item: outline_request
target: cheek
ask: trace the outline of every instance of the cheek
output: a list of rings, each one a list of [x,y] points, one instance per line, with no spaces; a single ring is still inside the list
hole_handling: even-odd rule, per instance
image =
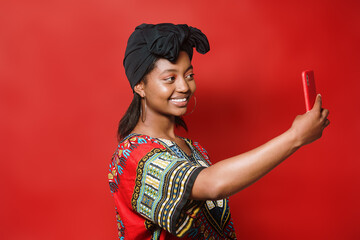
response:
[[[171,94],[172,96],[173,90],[170,86],[166,85],[159,85],[161,86],[157,86],[156,90],[155,88],[155,93],[158,97],[163,98],[170,98]]]
[[[149,99],[150,97],[152,101],[162,101],[162,100],[170,98],[173,92],[173,89],[167,85],[159,84],[155,85],[157,86],[150,86],[152,87],[148,88],[147,95]]]
[[[192,94],[196,91],[196,86],[195,81],[191,81],[190,83],[189,81],[189,87]]]

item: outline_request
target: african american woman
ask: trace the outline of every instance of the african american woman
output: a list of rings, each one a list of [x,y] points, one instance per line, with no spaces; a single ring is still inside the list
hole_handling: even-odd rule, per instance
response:
[[[164,23],[155,25],[151,24],[143,24],[137,27],[128,40],[124,61],[125,71],[134,95],[131,104],[120,122],[118,131],[119,143],[110,163],[108,176],[111,191],[115,201],[119,235],[120,239],[219,239],[236,239],[235,233],[228,203],[228,197],[247,187],[262,177],[301,147],[320,138],[325,127],[329,126],[328,109],[322,109],[321,95],[318,95],[312,110],[295,118],[290,129],[261,146],[250,151],[218,162],[212,165],[206,151],[198,142],[175,135],[174,129],[178,126],[188,129],[182,117],[187,112],[188,104],[196,89],[192,63],[193,48],[202,55],[210,50],[207,38],[200,30],[183,24],[179,25]]]

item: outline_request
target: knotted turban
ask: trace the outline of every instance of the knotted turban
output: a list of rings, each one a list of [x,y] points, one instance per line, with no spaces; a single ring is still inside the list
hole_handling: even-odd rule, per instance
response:
[[[158,25],[148,24],[142,24],[136,27],[134,32],[131,35],[128,41],[123,63],[125,68],[125,72],[132,89],[144,76],[149,66],[153,64],[156,59],[160,58],[164,58],[172,62],[176,61],[181,50],[186,51],[191,61],[193,54],[193,48],[195,47],[197,52],[204,54],[210,50],[210,47],[207,38],[199,29],[191,27],[185,24],[176,25],[169,23],[156,24]]]

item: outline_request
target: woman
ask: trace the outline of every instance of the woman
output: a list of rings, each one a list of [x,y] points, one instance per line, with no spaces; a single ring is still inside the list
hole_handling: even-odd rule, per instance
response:
[[[196,88],[191,60],[194,46],[198,52],[205,54],[210,48],[206,36],[199,30],[185,25],[163,24],[154,25],[143,24],[137,27],[129,39],[124,60],[124,65],[127,77],[134,92],[134,98],[126,113],[120,122],[118,134],[120,142],[110,164],[109,182],[115,201],[120,239],[176,239],[181,236],[185,239],[236,239],[227,198],[255,182],[302,146],[320,138],[325,127],[329,126],[328,109],[321,109],[321,95],[318,96],[312,110],[302,116],[297,116],[289,130],[258,148],[211,165],[207,153],[198,143],[175,135],[174,130],[176,126],[187,127],[182,117],[186,112],[188,103]]]

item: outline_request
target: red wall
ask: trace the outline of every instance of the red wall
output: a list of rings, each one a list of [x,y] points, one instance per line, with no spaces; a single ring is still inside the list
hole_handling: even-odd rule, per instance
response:
[[[205,56],[195,54],[193,63],[197,80],[197,110],[186,119],[191,130],[188,136],[199,141],[209,152],[214,162],[248,150],[261,144],[289,128],[294,117],[305,111],[300,75],[303,69],[314,69],[318,89],[322,94],[325,107],[329,108],[331,122],[322,139],[302,149],[257,183],[231,198],[232,213],[239,239],[360,239],[359,220],[360,215],[359,170],[360,165],[357,150],[359,143],[359,80],[360,5],[358,0],[316,1],[204,1],[121,1],[117,0],[87,1],[74,0],[52,1],[4,1],[0,2],[0,130],[1,149],[0,174],[1,186],[0,209],[0,239],[34,239],[116,239],[116,227],[113,201],[107,185],[107,164],[116,146],[116,133],[117,123],[131,101],[131,90],[125,77],[122,60],[127,39],[135,26],[143,22],[152,23],[164,22],[185,23],[200,28],[209,38],[212,50]]]

